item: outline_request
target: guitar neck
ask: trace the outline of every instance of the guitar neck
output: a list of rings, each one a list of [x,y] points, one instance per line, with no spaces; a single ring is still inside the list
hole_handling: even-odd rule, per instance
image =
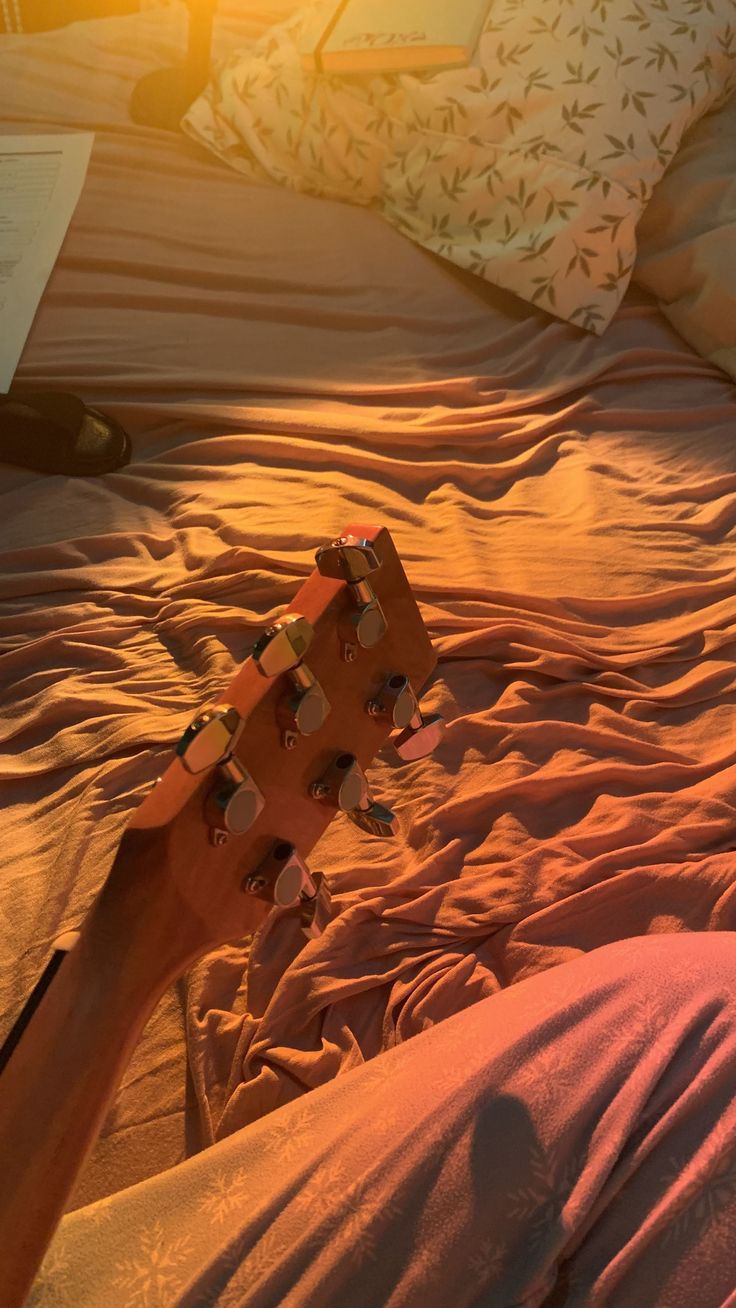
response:
[[[105,889],[86,920],[75,947],[65,956],[0,1077],[0,1154],[3,1178],[0,1194],[0,1303],[5,1308],[18,1308],[23,1303],[85,1159],[91,1149],[143,1027],[165,989],[188,965],[186,942],[179,939],[172,949],[170,932],[161,932],[162,913],[153,913],[136,888],[143,884],[137,879],[123,896],[115,883]],[[193,944],[191,956],[203,951]]]
[[[435,745],[442,719],[421,714],[416,696],[437,660],[389,533],[380,526],[355,524],[316,554],[317,567],[295,596],[295,609],[268,627],[217,705],[205,707],[182,736],[174,759],[130,819],[110,873],[76,943],[42,995],[0,1075],[0,1308],[21,1307],[144,1025],[166,987],[209,949],[255,930],[273,905],[299,912],[307,936],[319,931],[325,898],[304,861],[339,811],[374,837],[395,834],[397,817],[372,795],[365,770],[396,727],[393,743],[402,761],[424,757]]]

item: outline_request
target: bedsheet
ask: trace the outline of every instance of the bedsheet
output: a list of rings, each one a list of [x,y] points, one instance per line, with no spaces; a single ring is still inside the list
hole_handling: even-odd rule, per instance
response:
[[[170,60],[182,41],[181,12],[175,7],[1,42],[0,108],[5,130],[94,129],[96,136],[87,184],[16,374],[19,386],[67,387],[117,417],[132,434],[131,465],[97,481],[46,477],[6,466],[0,475],[0,627],[3,754],[0,1012],[6,1030],[59,932],[78,923],[96,893],[130,811],[157,775],[194,711],[226,683],[264,625],[284,608],[312,567],[314,549],[357,515],[391,529],[441,659],[425,702],[448,719],[447,737],[433,758],[405,767],[382,755],[371,772],[376,791],[400,813],[400,837],[380,844],[335,821],[312,862],[331,876],[338,915],[323,937],[304,948],[273,918],[255,941],[235,941],[201,962],[170,992],[147,1028],[72,1207],[145,1179],[499,990],[616,939],[657,932],[734,929],[736,386],[692,352],[642,291],[632,287],[605,336],[595,339],[452,267],[408,242],[372,212],[242,181],[186,139],[132,125],[126,103],[137,76]],[[240,20],[228,10],[217,37],[224,45],[266,21],[261,9]]]

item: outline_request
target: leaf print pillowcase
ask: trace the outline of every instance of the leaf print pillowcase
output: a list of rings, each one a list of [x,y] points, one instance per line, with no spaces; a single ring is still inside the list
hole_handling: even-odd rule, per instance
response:
[[[302,71],[298,35],[320,10],[330,13],[333,0],[318,0],[263,35],[248,51],[235,52],[216,69],[210,85],[182,120],[184,131],[254,181],[273,180],[301,191],[374,207],[410,240],[565,320],[601,336],[614,314],[630,280],[636,256],[636,227],[655,186],[675,155],[684,132],[736,87],[736,0],[493,0],[473,62],[465,68],[385,76],[325,76]]]

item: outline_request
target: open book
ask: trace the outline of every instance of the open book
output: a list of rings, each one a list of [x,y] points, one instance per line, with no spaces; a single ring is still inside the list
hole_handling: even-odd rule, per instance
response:
[[[342,74],[366,72],[376,73],[409,71],[437,67],[458,67],[469,63],[473,55],[491,0],[402,0],[336,0],[335,5],[320,9],[319,14],[303,33],[300,43],[303,67],[308,71]]]

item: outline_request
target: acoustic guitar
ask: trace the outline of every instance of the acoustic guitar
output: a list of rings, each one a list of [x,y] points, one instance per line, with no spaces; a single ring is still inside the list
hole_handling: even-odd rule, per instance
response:
[[[365,770],[390,736],[400,758],[408,761],[430,753],[442,734],[442,718],[422,713],[416,697],[437,661],[389,532],[378,526],[350,525],[341,537],[316,552],[317,567],[298,592],[291,609],[265,631],[217,704],[203,708],[181,738],[173,760],[132,815],[102,889],[80,929],[59,949],[10,1041],[11,1051],[0,1076],[0,1305],[21,1308],[144,1025],[167,987],[205,953],[254,931],[273,907],[299,915],[306,938],[319,935],[332,916],[328,880],[309,869],[308,857],[334,816],[342,814],[375,838],[388,838],[397,831],[397,817],[372,794]]]

